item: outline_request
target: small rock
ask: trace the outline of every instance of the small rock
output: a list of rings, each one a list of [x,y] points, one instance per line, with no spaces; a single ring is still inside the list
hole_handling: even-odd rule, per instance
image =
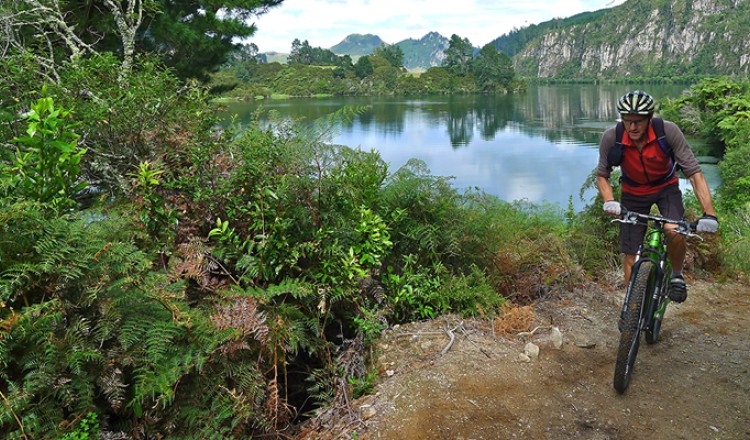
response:
[[[530,343],[527,343],[524,349],[524,354],[532,359],[536,359],[539,355],[540,350],[538,346],[533,343],[529,342]]]
[[[519,360],[522,362],[529,363],[531,362],[531,358],[529,356],[524,353],[520,353],[519,356]]]
[[[371,405],[366,404],[359,407],[360,413],[360,417],[364,420],[370,419],[370,418],[374,417],[377,413],[376,409]]]
[[[395,373],[395,371],[391,369],[387,370],[386,369],[386,374],[388,377],[392,377]]]
[[[563,336],[561,332],[558,327],[553,327],[551,331],[550,340],[552,344],[556,349],[560,349],[562,347],[563,341]]]

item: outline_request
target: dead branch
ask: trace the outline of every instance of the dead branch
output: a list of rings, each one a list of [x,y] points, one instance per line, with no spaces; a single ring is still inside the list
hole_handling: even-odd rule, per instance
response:
[[[454,332],[457,327],[453,328],[455,329],[446,329],[445,331],[449,336],[450,339],[448,343],[443,349],[441,352],[441,355],[444,355],[449,351],[455,340],[455,334]]]

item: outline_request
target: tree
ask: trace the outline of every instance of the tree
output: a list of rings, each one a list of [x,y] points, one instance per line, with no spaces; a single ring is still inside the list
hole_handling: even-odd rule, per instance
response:
[[[359,58],[354,66],[354,70],[356,75],[361,79],[362,79],[370,75],[375,71],[369,56],[364,56]]]
[[[4,0],[0,6],[0,20],[3,24],[3,30],[0,34],[0,48],[9,47],[41,57],[39,62],[54,76],[55,67],[66,58],[73,59],[93,53],[110,52],[117,54],[123,61],[122,72],[127,72],[137,52],[156,52],[166,65],[174,68],[178,76],[206,79],[207,74],[225,63],[229,54],[238,46],[235,39],[251,37],[257,29],[250,19],[264,13],[270,8],[281,4],[283,0],[24,0]]]
[[[240,46],[228,55],[226,66],[232,66],[241,63],[247,63],[256,64],[263,61],[263,55],[259,54],[259,49],[257,45],[253,43],[249,43]]]
[[[404,54],[402,50],[399,46],[395,45],[391,45],[381,44],[382,45],[375,49],[373,55],[382,57],[387,60],[392,67],[399,68],[403,67],[404,63]]]
[[[465,38],[461,39],[458,35],[454,34],[450,37],[449,46],[445,52],[445,58],[442,65],[446,67],[454,74],[460,76],[466,76],[471,72],[472,62],[474,49],[469,40]]]
[[[205,79],[207,72],[213,71],[226,62],[228,54],[239,44],[235,42],[238,38],[247,39],[255,33],[257,28],[250,20],[281,4],[283,0],[154,0],[158,12],[148,26],[139,31],[143,50],[157,52],[169,67],[174,67],[179,76]],[[81,2],[89,0],[75,0]]]
[[[473,72],[480,90],[487,92],[493,92],[500,88],[508,88],[515,75],[511,59],[506,55],[498,51],[492,43],[483,46],[477,57],[473,62]]]

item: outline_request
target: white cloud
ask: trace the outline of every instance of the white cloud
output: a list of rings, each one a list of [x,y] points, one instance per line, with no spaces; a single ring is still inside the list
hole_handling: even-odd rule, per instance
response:
[[[327,48],[339,43],[348,35],[355,33],[377,35],[388,43],[396,43],[408,38],[420,38],[429,32],[435,31],[447,37],[456,34],[463,38],[468,38],[474,46],[482,46],[513,29],[557,18],[568,17],[584,11],[591,11],[619,4],[625,0],[558,0],[548,1],[538,0],[518,1],[464,0],[458,3],[429,0],[284,0],[283,4],[254,19],[258,29],[251,41],[263,52],[273,51],[288,52],[294,39],[307,40],[311,46]]]

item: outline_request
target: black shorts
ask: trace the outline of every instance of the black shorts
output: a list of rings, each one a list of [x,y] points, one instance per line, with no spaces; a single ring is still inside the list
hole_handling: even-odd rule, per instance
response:
[[[635,196],[625,193],[622,194],[621,201],[622,206],[628,210],[637,212],[643,214],[649,214],[654,203],[658,208],[661,216],[671,219],[683,219],[684,215],[684,208],[681,191],[678,183],[666,187],[656,194],[643,196]],[[620,223],[620,248],[622,253],[629,254],[636,254],[639,246],[643,243],[644,236],[646,231],[646,225],[631,225]]]

